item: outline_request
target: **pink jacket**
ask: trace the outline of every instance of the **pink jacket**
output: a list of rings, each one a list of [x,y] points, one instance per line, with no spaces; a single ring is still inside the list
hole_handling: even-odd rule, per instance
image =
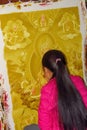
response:
[[[57,104],[58,96],[58,92],[56,84],[55,78],[52,79],[48,82],[50,83],[48,83],[44,86],[42,87],[41,94],[40,102],[39,106],[38,115],[38,124],[40,128],[40,130],[63,130],[63,128],[58,118],[58,111]],[[87,89],[84,84],[83,80],[78,76],[71,76],[72,81],[73,81],[76,86],[77,89],[80,93],[83,99],[83,101],[87,108]]]

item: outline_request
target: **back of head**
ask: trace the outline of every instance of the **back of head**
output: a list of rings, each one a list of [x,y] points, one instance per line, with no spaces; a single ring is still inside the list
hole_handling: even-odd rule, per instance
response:
[[[61,64],[60,66],[61,66],[62,69],[62,66],[61,65],[67,65],[66,64],[66,59],[64,54],[59,50],[50,50],[48,51],[44,54],[44,55],[42,59],[42,66],[45,67],[46,67],[54,73],[55,73],[57,68],[58,68],[58,64],[57,66],[58,63]]]

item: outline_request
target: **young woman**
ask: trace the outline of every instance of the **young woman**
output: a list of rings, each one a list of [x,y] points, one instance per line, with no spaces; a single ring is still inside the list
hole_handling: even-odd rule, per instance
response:
[[[75,76],[71,75],[70,74],[67,67],[67,64],[65,56],[61,51],[57,50],[49,50],[49,51],[45,53],[42,59],[42,64],[44,72],[44,75],[47,80],[47,84],[46,85],[42,87],[41,94],[40,102],[39,106],[38,115],[38,124],[40,128],[40,130],[86,130],[87,116],[87,89],[83,81],[79,76]]]

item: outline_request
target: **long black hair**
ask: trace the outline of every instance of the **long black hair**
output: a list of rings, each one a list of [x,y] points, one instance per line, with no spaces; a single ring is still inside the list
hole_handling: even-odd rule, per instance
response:
[[[86,118],[87,110],[84,104],[81,96],[77,90],[75,86],[70,77],[70,74],[67,65],[66,57],[65,56],[61,51],[57,50],[48,50],[44,55],[42,59],[42,66],[45,67],[46,67],[53,72],[53,77],[57,78],[56,79],[58,90],[58,107],[61,121],[63,125],[64,129],[65,130],[86,130]]]

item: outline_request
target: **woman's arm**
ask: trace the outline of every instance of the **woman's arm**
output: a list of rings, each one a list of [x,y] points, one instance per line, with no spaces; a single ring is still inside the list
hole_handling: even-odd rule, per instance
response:
[[[40,130],[51,130],[52,128],[51,124],[52,126],[50,114],[50,108],[49,110],[50,106],[49,107],[50,103],[49,104],[50,97],[48,96],[50,96],[49,92],[43,89],[42,88],[40,101],[38,113],[38,124],[40,128]]]

